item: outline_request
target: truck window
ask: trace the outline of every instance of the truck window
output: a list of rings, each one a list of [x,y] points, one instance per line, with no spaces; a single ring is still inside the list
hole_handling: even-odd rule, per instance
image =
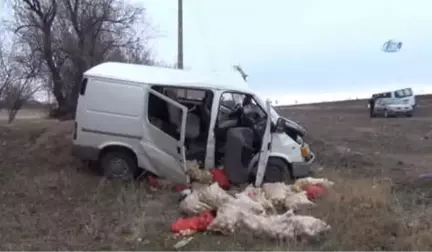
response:
[[[232,93],[224,93],[221,97],[221,103],[222,105],[227,107],[228,108],[234,108],[235,104],[236,106],[236,101],[234,100],[233,95]]]
[[[167,87],[163,88],[163,93],[164,93],[169,90],[176,93],[176,97],[183,100],[187,100],[200,101],[204,99],[206,92],[206,90],[195,89],[185,88],[170,87]]]
[[[405,88],[407,89],[403,89],[395,91],[395,97],[398,98],[402,98],[412,96],[412,90],[409,88]]]

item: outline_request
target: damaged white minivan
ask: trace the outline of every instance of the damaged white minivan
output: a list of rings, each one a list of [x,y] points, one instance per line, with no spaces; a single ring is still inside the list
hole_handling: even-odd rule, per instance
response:
[[[132,178],[144,170],[177,183],[189,183],[189,178],[186,173],[186,160],[198,160],[207,169],[221,166],[233,184],[255,181],[257,186],[264,182],[274,182],[308,175],[315,156],[303,140],[306,131],[303,127],[282,117],[266,102],[249,89],[243,80],[204,75],[189,71],[113,62],[108,62],[97,65],[85,72],[78,99],[73,140],[73,155],[85,161],[97,161],[106,178],[127,180]]]

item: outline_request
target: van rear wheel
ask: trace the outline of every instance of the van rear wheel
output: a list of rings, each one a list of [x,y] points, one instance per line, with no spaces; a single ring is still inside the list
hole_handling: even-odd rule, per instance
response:
[[[126,152],[120,151],[110,151],[105,153],[104,153],[100,159],[100,166],[104,176],[108,179],[113,180],[117,180],[128,181],[133,180],[138,173],[137,161],[136,161],[135,157],[130,154]]]

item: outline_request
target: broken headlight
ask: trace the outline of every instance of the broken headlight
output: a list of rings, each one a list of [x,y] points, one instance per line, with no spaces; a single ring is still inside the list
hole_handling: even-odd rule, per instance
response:
[[[299,135],[297,135],[297,137],[295,141],[300,145],[303,145],[304,143],[304,142],[303,138]]]

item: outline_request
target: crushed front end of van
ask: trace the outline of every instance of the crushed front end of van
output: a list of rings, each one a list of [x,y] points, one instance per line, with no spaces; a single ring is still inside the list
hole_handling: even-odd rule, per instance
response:
[[[312,170],[312,166],[315,160],[315,154],[311,150],[308,143],[305,142],[304,138],[307,133],[306,129],[293,121],[283,117],[278,117],[272,137],[272,154],[275,156],[279,156],[286,155],[286,158],[290,160],[292,176],[296,178],[308,176]]]

